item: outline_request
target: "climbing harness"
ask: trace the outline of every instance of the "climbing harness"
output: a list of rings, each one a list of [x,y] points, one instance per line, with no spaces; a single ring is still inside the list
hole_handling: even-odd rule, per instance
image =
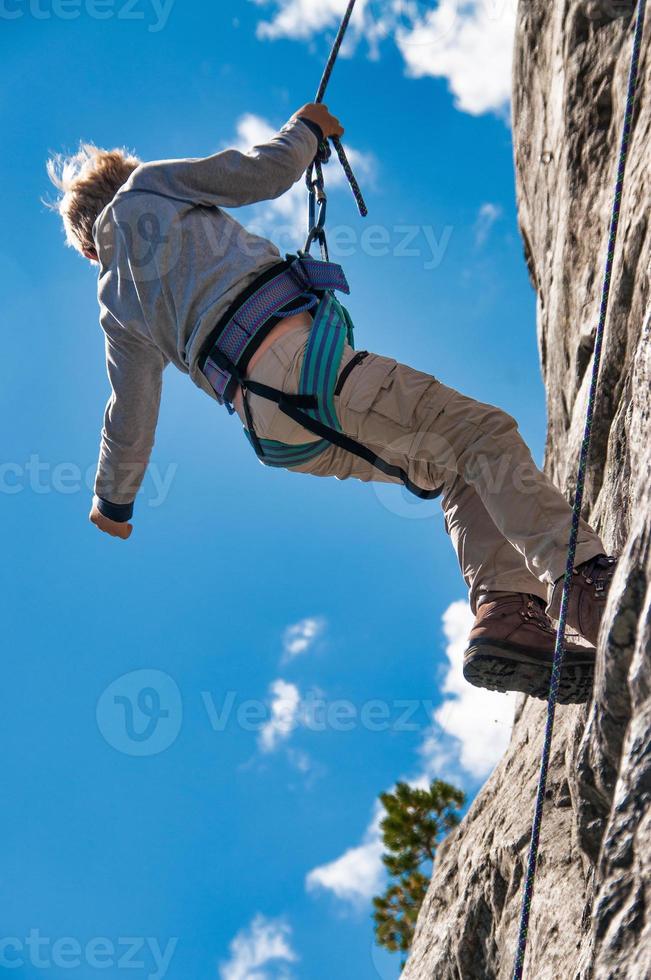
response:
[[[414,484],[403,469],[382,459],[373,450],[344,434],[337,415],[335,401],[352,370],[368,355],[366,351],[357,352],[339,373],[345,343],[354,348],[354,327],[349,313],[334,295],[334,291],[351,292],[340,265],[329,262],[325,226],[327,207],[323,168],[330,156],[329,143],[324,140],[307,172],[309,229],[305,248],[296,256],[292,255],[262,275],[239,296],[207,338],[199,358],[199,367],[211,385],[218,400],[233,414],[232,400],[238,387],[242,390],[246,424],[245,433],[258,457],[265,465],[291,469],[315,459],[333,445],[361,458],[387,476],[400,482],[412,493],[422,499],[436,499],[443,489],[427,490]],[[252,356],[272,329],[285,317],[309,310],[313,320],[303,360],[298,393],[286,393],[247,377],[246,372]],[[256,395],[276,403],[283,413],[319,438],[297,445],[261,438],[256,434],[248,394]],[[350,0],[330,54],[316,97],[316,102],[322,102],[357,0]],[[368,213],[361,191],[339,140],[332,139],[362,216]],[[310,255],[310,248],[316,240],[320,244],[321,262]]]
[[[319,293],[327,290],[350,291],[345,275],[339,265],[319,261],[308,255],[289,256],[286,260],[275,265],[260,276],[239,296],[208,337],[200,355],[199,366],[210,382],[220,402],[229,405],[253,355],[272,328],[284,317],[317,307]]]
[[[368,355],[366,351],[357,352],[339,374],[342,351],[346,342],[353,347],[354,331],[350,315],[332,294],[334,289],[348,294],[349,288],[341,266],[301,254],[272,267],[243,292],[213,330],[202,348],[198,363],[219,401],[234,413],[231,401],[239,385],[242,390],[247,427],[245,433],[257,455],[265,465],[287,468],[295,467],[320,455],[332,444],[363,459],[388,476],[403,483],[410,492],[422,499],[436,499],[442,490],[426,490],[415,485],[403,469],[384,460],[368,447],[347,436],[341,429],[334,402],[351,372]],[[303,362],[298,393],[286,393],[246,376],[247,365],[264,338],[283,317],[305,310],[312,312],[313,320]],[[259,438],[256,434],[248,397],[249,393],[275,402],[285,414],[319,439],[295,446]]]
[[[626,103],[604,274],[598,323],[595,337],[594,358],[583,441],[581,447],[566,566],[548,703],[548,709],[540,771],[523,897],[513,980],[522,980],[539,845],[542,815],[551,750],[555,712],[564,653],[565,626],[572,580],[590,445],[603,342],[608,311],[615,250],[619,225],[624,178],[629,149],[638,80],[640,54],[644,27],[646,0],[638,0],[637,16],[632,50]]]

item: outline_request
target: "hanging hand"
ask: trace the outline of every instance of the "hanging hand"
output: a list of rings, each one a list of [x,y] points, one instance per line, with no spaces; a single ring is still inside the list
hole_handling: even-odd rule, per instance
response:
[[[333,115],[329,111],[326,105],[319,103],[308,103],[295,113],[295,117],[308,119],[318,125],[326,138],[343,136],[344,130],[339,120]]]
[[[127,522],[117,522],[108,518],[100,512],[97,506],[93,505],[89,518],[90,522],[94,524],[99,530],[112,536],[126,541],[130,536],[133,529],[133,525]]]

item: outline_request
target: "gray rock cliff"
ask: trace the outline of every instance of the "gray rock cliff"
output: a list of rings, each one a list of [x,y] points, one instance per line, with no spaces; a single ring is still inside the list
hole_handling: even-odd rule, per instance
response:
[[[632,145],[628,169],[584,510],[585,516],[600,529],[609,550],[622,556],[602,629],[593,702],[587,706],[558,708],[525,975],[536,980],[644,980],[651,977],[651,359],[650,239],[651,73],[648,53],[650,25],[647,21]],[[572,498],[583,429],[601,281],[632,39],[632,3],[614,0],[521,0],[518,13],[514,77],[513,129],[520,222],[527,264],[538,299],[538,336],[548,409],[547,471]],[[524,699],[518,710],[510,747],[458,828],[441,846],[403,980],[504,980],[511,977],[546,708],[543,703]]]

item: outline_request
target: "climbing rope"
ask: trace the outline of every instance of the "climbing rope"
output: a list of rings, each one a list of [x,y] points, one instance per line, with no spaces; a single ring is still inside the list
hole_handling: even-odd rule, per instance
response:
[[[638,0],[637,19],[634,34],[625,111],[602,290],[599,318],[595,337],[594,358],[583,441],[581,447],[564,582],[549,694],[547,718],[525,883],[513,980],[522,980],[531,906],[537,862],[542,815],[551,750],[556,703],[563,660],[567,611],[572,580],[592,430],[604,334],[609,304],[611,281],[620,216],[625,172],[629,149],[638,80],[640,54],[644,27],[646,0]]]
[[[323,260],[328,261],[328,252],[325,231],[325,222],[327,206],[327,198],[322,166],[330,160],[331,152],[328,141],[324,140],[320,145],[315,159],[307,171],[306,180],[309,192],[308,213],[308,236],[304,251],[309,252],[314,241],[319,241]],[[316,104],[323,102],[336,62],[356,4],[357,0],[350,0],[337,34],[320,82],[315,100]],[[332,141],[348,182],[356,201],[361,217],[367,216],[368,211],[360,188],[340,139],[332,136]]]

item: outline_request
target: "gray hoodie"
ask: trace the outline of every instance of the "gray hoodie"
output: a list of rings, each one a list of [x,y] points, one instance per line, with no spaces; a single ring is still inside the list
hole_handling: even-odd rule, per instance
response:
[[[221,208],[236,207],[279,197],[299,179],[317,153],[319,128],[295,118],[267,143],[244,153],[231,148],[208,158],[150,162],[138,167],[97,219],[93,230],[100,265],[98,292],[101,325],[105,333],[107,369],[112,391],[105,412],[95,490],[100,511],[121,522],[130,518],[135,497],[142,482],[154,442],[164,369],[171,361],[211,397],[216,395],[196,364],[204,341],[238,294],[281,257],[277,248],[265,239],[252,235]]]

